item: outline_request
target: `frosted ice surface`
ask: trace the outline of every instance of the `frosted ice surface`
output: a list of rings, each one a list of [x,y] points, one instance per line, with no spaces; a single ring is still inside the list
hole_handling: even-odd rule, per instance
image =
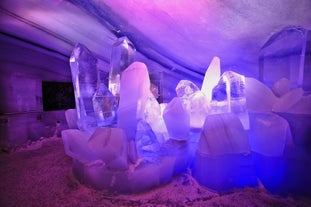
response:
[[[67,124],[69,129],[78,129],[77,122],[78,119],[77,114],[77,110],[75,109],[69,109],[65,111],[65,116]]]
[[[272,111],[279,112],[285,112],[287,111],[302,98],[303,94],[303,92],[302,88],[297,88],[290,91],[284,95],[277,99],[273,106]]]
[[[189,107],[187,107],[187,109],[190,115],[190,126],[194,128],[202,128],[205,120],[206,115],[209,113],[210,107],[210,106],[205,95],[200,91],[197,91],[191,95],[188,99],[189,99]]]
[[[144,115],[144,119],[150,126],[154,132],[159,142],[161,142],[161,143],[168,139],[168,133],[163,119],[160,105],[153,95],[154,94],[150,92],[146,103]]]
[[[261,82],[256,79],[252,78],[245,78],[245,92],[247,108],[248,111],[258,111],[256,112],[263,111],[271,111],[274,104],[277,100],[277,98],[273,93],[270,88],[265,85]]]
[[[78,125],[79,129],[84,130],[91,130],[97,126],[96,120],[93,107],[92,98],[96,90],[97,84],[97,60],[93,54],[83,45],[78,43],[73,50],[70,59],[70,64],[75,97],[78,119]]]
[[[86,163],[94,161],[99,159],[95,153],[88,147],[87,142],[91,135],[90,133],[76,129],[69,129],[67,130],[63,130],[62,133],[62,138],[64,145],[65,152],[66,154],[74,159],[78,160],[83,163]]]
[[[219,80],[217,85],[213,88],[212,93],[212,101],[211,105],[212,113],[228,113],[232,112],[236,114],[240,119],[243,125],[244,129],[249,129],[249,124],[248,113],[246,108],[245,85],[245,77],[239,74],[232,71],[227,71],[222,74]]]
[[[250,120],[251,128],[248,132],[249,141],[252,151],[259,153],[266,156],[282,156],[285,148],[286,144],[291,144],[292,140],[291,133],[288,122],[283,118],[273,113],[264,112],[266,113],[250,113]]]
[[[274,94],[278,97],[281,97],[282,96],[288,92],[289,92],[291,87],[291,83],[288,79],[283,77],[284,78],[282,78],[275,82],[273,86],[272,85],[272,90]]]
[[[99,83],[96,91],[93,97],[93,103],[94,111],[97,122],[97,126],[100,126],[98,127],[113,125],[116,121],[117,100],[116,99],[111,93],[105,85],[104,83]]]
[[[150,83],[149,76],[147,68],[145,64],[140,62],[133,62],[127,69],[123,71],[121,79],[120,95],[120,99],[118,111],[118,119],[117,123],[118,127],[123,129],[126,135],[128,140],[135,140],[136,129],[138,120],[144,119],[146,103],[150,92]],[[130,156],[133,163],[138,159],[135,155],[135,148],[136,144],[134,143],[130,144]]]
[[[311,114],[311,95],[307,95],[309,96],[304,96],[295,104],[287,111],[288,113],[303,114]]]
[[[220,61],[219,57],[214,57],[211,62],[208,68],[205,73],[204,79],[202,85],[201,90],[206,96],[208,101],[210,101],[212,98],[212,90],[217,84],[220,77],[221,70],[220,67]]]
[[[198,152],[204,155],[221,155],[228,154],[245,153],[249,153],[250,149],[247,137],[242,125],[241,121],[239,119],[235,114],[231,113],[224,113],[220,114],[216,114],[208,115],[205,120],[198,146]]]
[[[192,82],[188,80],[180,80],[178,84],[175,89],[176,93],[178,97],[186,97],[191,95],[197,91],[201,90]]]
[[[164,110],[163,114],[163,118],[167,129],[171,139],[182,140],[187,140],[189,135],[190,125],[190,119],[189,114],[185,109],[183,106],[182,100],[178,97],[174,97],[168,104]]]
[[[134,61],[135,55],[136,50],[133,44],[129,41],[127,37],[121,37],[112,45],[112,49],[110,63],[109,84],[109,89],[112,93],[113,95],[118,97],[119,96],[120,84],[121,73]]]
[[[88,141],[87,144],[92,151],[106,164],[107,168],[113,169],[124,170],[128,168],[128,148],[127,139],[123,130],[119,128],[110,128],[98,127]]]

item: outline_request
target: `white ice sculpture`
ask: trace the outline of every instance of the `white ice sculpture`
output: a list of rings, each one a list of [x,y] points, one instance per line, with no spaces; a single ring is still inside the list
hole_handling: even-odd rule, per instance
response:
[[[249,141],[252,151],[259,153],[266,156],[275,157],[279,157],[283,155],[284,151],[286,145],[292,145],[293,143],[289,126],[288,122],[283,118],[273,113],[265,112],[260,113],[250,113],[250,118],[251,128],[248,132]]]
[[[206,116],[209,110],[209,103],[206,97],[194,83],[188,80],[180,80],[178,84],[175,89],[177,95],[182,101],[184,107],[189,114],[190,118],[190,126],[194,128],[202,128]]]
[[[169,134],[171,139],[178,140],[187,140],[189,135],[190,125],[190,117],[188,113],[183,106],[182,100],[178,97],[174,97],[168,104],[164,110],[163,114],[163,118],[167,128]]]
[[[198,152],[204,155],[219,155],[240,153],[241,154],[246,154],[250,152],[250,149],[247,137],[240,120],[235,114],[231,113],[224,113],[220,114],[216,114],[208,115],[205,120],[200,139],[198,147]]]
[[[302,88],[297,88],[288,92],[282,96],[276,99],[276,101],[273,106],[272,109],[272,111],[277,112],[286,112],[301,99],[303,95],[303,91]]]
[[[131,162],[137,162],[137,153],[135,140],[137,124],[140,119],[144,119],[144,115],[146,103],[150,92],[150,83],[149,76],[147,68],[145,64],[140,62],[134,62],[127,68],[123,71],[121,79],[120,92],[120,99],[118,111],[118,117],[117,126],[123,129],[126,135],[130,145],[129,150],[129,155]]]
[[[77,122],[78,119],[77,114],[77,110],[75,109],[67,109],[65,112],[65,116],[67,124],[69,129],[78,129]]]
[[[290,91],[291,85],[290,79],[289,81],[288,79],[283,77],[283,78],[280,79],[273,84],[272,89],[273,93],[278,97],[280,97],[284,95],[285,94]]]
[[[213,58],[208,68],[205,73],[204,79],[202,85],[201,90],[205,95],[206,96],[208,101],[211,101],[212,97],[212,90],[217,84],[220,77],[221,70],[220,67],[220,61],[219,57],[213,57]]]
[[[101,127],[96,129],[89,139],[87,144],[92,151],[106,164],[107,168],[111,169],[124,170],[128,169],[128,148],[127,139],[123,130],[119,128],[109,128]]]
[[[277,100],[277,98],[269,88],[261,82],[254,78],[247,77],[246,79],[245,77],[245,92],[247,108],[248,111],[265,112],[263,111],[269,112],[271,111],[274,104]]]

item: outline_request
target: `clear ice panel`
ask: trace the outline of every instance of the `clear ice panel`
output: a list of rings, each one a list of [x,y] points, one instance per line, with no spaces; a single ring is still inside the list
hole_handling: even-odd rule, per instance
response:
[[[121,73],[133,62],[134,62],[135,54],[136,50],[133,44],[129,41],[127,37],[121,37],[112,45],[112,49],[110,63],[109,84],[109,89],[113,95],[118,97],[119,96],[120,86]]]
[[[284,77],[290,80],[291,84],[291,88],[300,87],[303,85],[303,80],[305,75],[307,71],[304,71],[305,63],[305,57],[307,53],[307,49],[311,50],[306,44],[307,41],[308,31],[302,28],[298,27],[288,27],[271,36],[269,40],[265,43],[261,49],[260,53],[259,62],[259,72],[260,80],[270,87],[278,80]]]
[[[84,130],[89,130],[97,126],[93,105],[92,99],[97,87],[97,58],[82,44],[78,43],[73,50],[70,59],[70,64],[74,89],[75,98],[78,118],[78,125],[79,129]]]

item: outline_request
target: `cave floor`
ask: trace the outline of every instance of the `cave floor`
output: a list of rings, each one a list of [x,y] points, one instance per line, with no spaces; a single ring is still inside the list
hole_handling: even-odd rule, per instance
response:
[[[170,183],[156,188],[144,193],[128,195],[117,195],[110,192],[95,190],[81,184],[76,180],[72,173],[72,159],[65,154],[61,138],[53,137],[38,141],[26,147],[22,148],[10,153],[0,153],[0,206],[6,207],[15,206],[33,207],[38,206],[78,206],[89,207],[103,206],[107,207],[114,206],[144,206],[148,207],[155,206],[254,206],[311,206],[311,198],[272,195],[262,188],[247,188],[234,190],[233,192],[221,194],[211,191],[199,185],[192,177],[188,171],[184,173],[174,177]]]

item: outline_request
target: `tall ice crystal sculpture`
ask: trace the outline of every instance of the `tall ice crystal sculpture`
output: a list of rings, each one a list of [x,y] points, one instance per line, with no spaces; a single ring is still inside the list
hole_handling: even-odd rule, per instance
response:
[[[78,117],[78,121],[77,125],[80,130],[89,131],[97,127],[97,124],[93,106],[92,98],[95,93],[97,85],[97,58],[89,51],[87,47],[79,43],[78,43],[73,50],[70,59],[70,64],[74,89],[75,99]]]
[[[109,89],[114,96],[118,99],[119,99],[120,84],[121,74],[134,60],[136,50],[134,46],[127,38],[128,37],[121,37],[113,44],[112,48],[110,64],[109,83]]]

